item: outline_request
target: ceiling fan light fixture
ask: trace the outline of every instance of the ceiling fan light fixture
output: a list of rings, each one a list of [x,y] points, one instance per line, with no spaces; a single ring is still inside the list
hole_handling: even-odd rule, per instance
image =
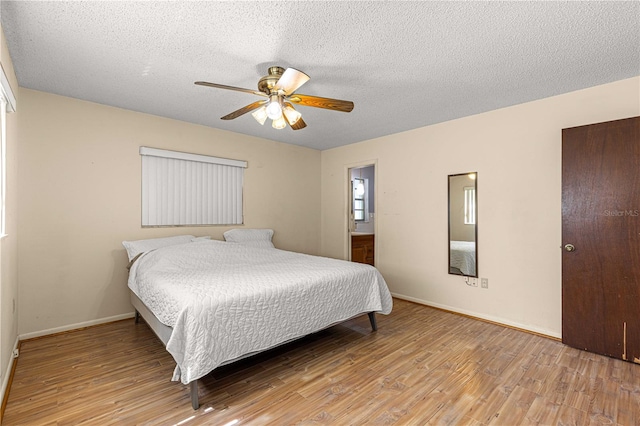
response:
[[[281,113],[280,117],[272,121],[272,127],[276,129],[282,129],[286,127],[286,123],[285,118],[284,118]]]
[[[252,115],[256,121],[262,125],[264,125],[265,122],[268,117],[267,112],[267,108],[264,106],[257,110],[252,113]]]
[[[279,95],[270,95],[270,101],[266,108],[267,117],[273,120],[276,120],[282,117],[282,108],[280,104]]]
[[[260,96],[262,100],[251,103],[222,117],[221,120],[233,120],[247,113],[251,112],[254,118],[263,126],[267,118],[272,119],[272,127],[279,129],[285,128],[288,124],[294,130],[299,130],[308,127],[300,113],[296,111],[291,103],[298,105],[344,112],[351,112],[354,107],[353,102],[344,100],[299,94],[297,90],[309,80],[309,76],[301,71],[291,68],[286,69],[277,66],[273,66],[268,69],[268,75],[262,77],[258,82],[258,91],[254,90],[203,81],[195,81],[196,85],[247,93]]]
[[[286,104],[283,110],[283,112],[286,118],[290,125],[294,125],[301,117],[301,114],[297,111],[291,106]]]

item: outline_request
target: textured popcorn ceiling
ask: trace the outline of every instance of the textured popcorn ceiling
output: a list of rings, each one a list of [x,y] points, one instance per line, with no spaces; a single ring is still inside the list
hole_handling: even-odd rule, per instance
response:
[[[630,2],[284,2],[103,2],[20,2],[1,1],[1,20],[20,86],[318,149],[335,147],[613,81],[640,75],[640,2]],[[350,114],[299,106],[308,127],[298,131],[272,129],[268,123],[261,127],[249,114],[228,122],[219,118],[260,98],[253,95],[193,85],[196,79],[253,89],[270,66],[296,67],[312,77],[298,92],[353,101],[356,108]]]

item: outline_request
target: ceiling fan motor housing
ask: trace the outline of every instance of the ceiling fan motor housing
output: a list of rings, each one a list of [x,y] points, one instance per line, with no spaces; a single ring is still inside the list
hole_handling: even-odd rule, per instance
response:
[[[273,66],[268,69],[268,75],[261,78],[258,83],[258,90],[268,95],[271,94],[272,89],[273,89],[285,70],[284,68],[277,66]]]

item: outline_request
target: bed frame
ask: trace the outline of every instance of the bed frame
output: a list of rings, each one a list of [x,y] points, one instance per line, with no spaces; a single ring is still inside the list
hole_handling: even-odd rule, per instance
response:
[[[161,323],[157,318],[138,297],[136,294],[130,291],[131,302],[135,309],[135,324],[139,322],[141,316],[162,342],[166,346],[173,330],[172,328]],[[189,381],[191,402],[194,410],[199,409],[198,380]],[[225,362],[219,366],[229,364],[257,354],[264,351],[255,351]],[[366,312],[370,321],[372,331],[377,331],[377,325],[375,312]],[[298,339],[294,338],[273,347],[276,347]],[[337,322],[322,329],[329,328],[342,322]],[[350,319],[361,316],[364,312],[351,318]],[[321,329],[315,331],[321,331]]]

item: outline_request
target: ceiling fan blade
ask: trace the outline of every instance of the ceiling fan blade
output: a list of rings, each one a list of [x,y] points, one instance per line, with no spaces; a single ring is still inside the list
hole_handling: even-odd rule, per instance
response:
[[[233,112],[221,118],[221,119],[226,120],[231,120],[259,108],[268,102],[268,100],[260,100],[262,101],[257,101],[244,107]]]
[[[281,91],[286,95],[290,95],[310,79],[308,75],[296,69],[292,68],[287,68],[277,82],[274,88],[276,90]]]
[[[237,91],[253,94],[260,96],[267,97],[265,93],[259,91],[231,86],[201,81],[197,81],[193,84],[211,87]]]
[[[300,105],[327,109],[344,112],[348,112],[352,111],[354,107],[354,102],[342,100],[299,94],[294,94],[287,98],[291,102],[296,103]]]

